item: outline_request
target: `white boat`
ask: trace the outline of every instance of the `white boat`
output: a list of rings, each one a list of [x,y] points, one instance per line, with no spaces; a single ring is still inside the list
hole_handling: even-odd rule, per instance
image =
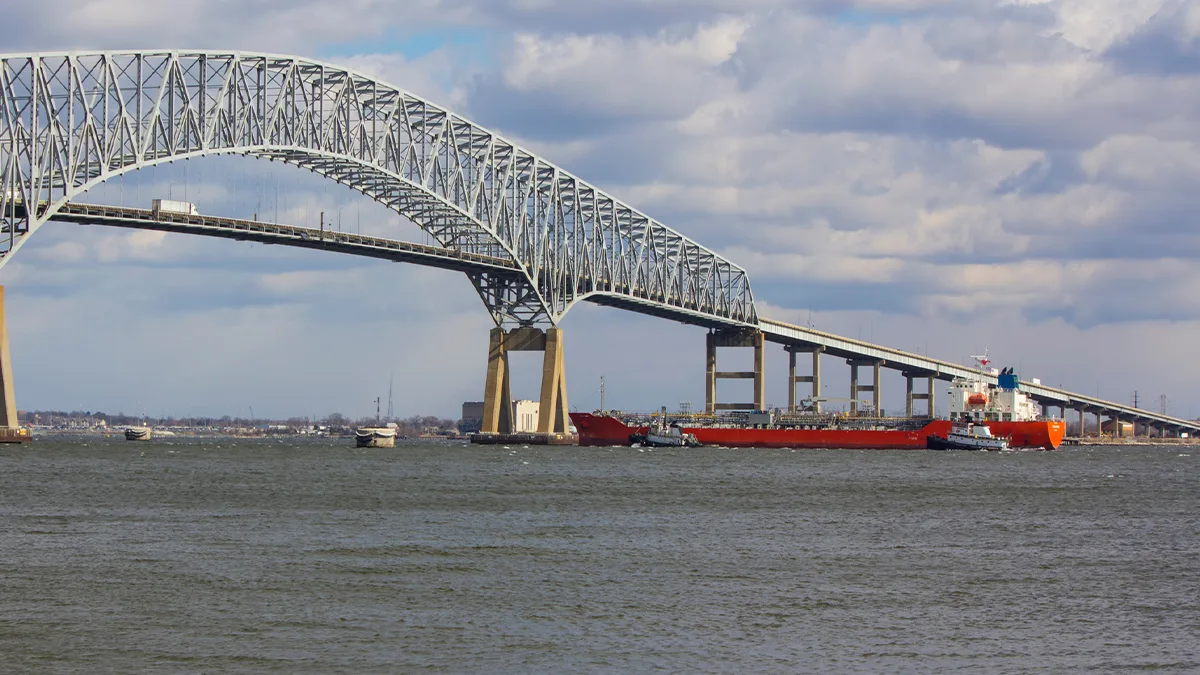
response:
[[[666,427],[662,421],[650,427],[645,434],[631,434],[630,443],[651,447],[698,447],[703,446],[695,435],[683,432],[682,428],[677,422]]]
[[[391,448],[395,446],[396,435],[396,430],[388,427],[365,427],[355,431],[356,447],[386,448]]]
[[[134,426],[125,429],[124,433],[127,440],[134,441],[149,441],[152,437],[152,432],[149,427],[141,426]]]
[[[993,435],[989,428],[982,424],[955,424],[945,438],[933,435],[927,437],[927,448],[935,450],[965,450],[1000,451],[1009,449],[1009,444],[1007,440]]]

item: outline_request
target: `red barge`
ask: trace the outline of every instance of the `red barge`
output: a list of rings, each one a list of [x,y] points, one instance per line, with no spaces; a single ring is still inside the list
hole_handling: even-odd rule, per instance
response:
[[[931,435],[945,439],[955,424],[971,423],[986,426],[994,436],[1007,439],[1009,448],[1055,450],[1061,445],[1065,432],[1065,421],[1041,418],[1039,406],[1020,391],[1017,377],[1009,371],[993,371],[999,382],[998,386],[989,385],[981,379],[956,379],[950,387],[949,419],[852,417],[818,412],[778,413],[764,411],[718,415],[621,415],[613,413],[570,413],[582,446],[627,446],[633,444],[632,436],[645,436],[654,426],[677,425],[683,434],[692,434],[702,445],[731,447],[839,449],[927,449]],[[986,367],[988,360],[983,356],[979,362]]]

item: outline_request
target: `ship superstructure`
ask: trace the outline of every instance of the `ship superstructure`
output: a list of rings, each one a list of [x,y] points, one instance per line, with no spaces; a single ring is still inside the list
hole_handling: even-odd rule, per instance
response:
[[[981,367],[981,376],[972,378],[957,378],[952,381],[949,391],[949,420],[963,422],[1014,422],[1037,421],[1041,419],[1040,406],[1019,389],[1019,378],[1010,367],[1000,370],[988,368],[989,360],[986,355],[974,357]],[[987,372],[997,378],[998,383],[995,387],[982,379],[982,372]]]

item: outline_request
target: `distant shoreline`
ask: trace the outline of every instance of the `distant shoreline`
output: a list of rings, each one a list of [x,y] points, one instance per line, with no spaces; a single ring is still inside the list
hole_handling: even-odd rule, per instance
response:
[[[1089,437],[1077,438],[1073,437],[1064,440],[1063,446],[1189,446],[1200,445],[1200,438],[1151,438],[1141,437],[1131,438],[1109,437]]]
[[[155,439],[182,438],[282,438],[311,439],[354,439],[353,431],[341,433],[308,434],[281,432],[253,432],[248,430],[244,432],[200,429],[190,430],[162,429],[151,427],[152,431],[156,434]],[[39,437],[64,436],[80,436],[122,438],[124,434],[124,429],[109,429],[105,430],[89,429],[67,429],[33,428],[31,432],[35,440]],[[438,435],[422,435],[418,436],[397,436],[401,440],[448,440],[455,441],[468,440],[470,436]],[[171,435],[162,435],[167,432]]]

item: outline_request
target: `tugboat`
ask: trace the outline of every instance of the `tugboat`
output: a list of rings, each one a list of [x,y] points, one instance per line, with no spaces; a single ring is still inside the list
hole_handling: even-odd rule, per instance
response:
[[[993,435],[989,428],[982,424],[968,423],[964,424],[956,424],[944,438],[936,435],[927,436],[927,448],[933,450],[969,450],[998,451],[1009,450],[1008,440]]]
[[[701,443],[694,434],[685,433],[679,423],[666,424],[665,419],[660,417],[657,422],[649,427],[645,433],[634,433],[629,436],[629,444],[638,444],[649,447],[703,447]]]

